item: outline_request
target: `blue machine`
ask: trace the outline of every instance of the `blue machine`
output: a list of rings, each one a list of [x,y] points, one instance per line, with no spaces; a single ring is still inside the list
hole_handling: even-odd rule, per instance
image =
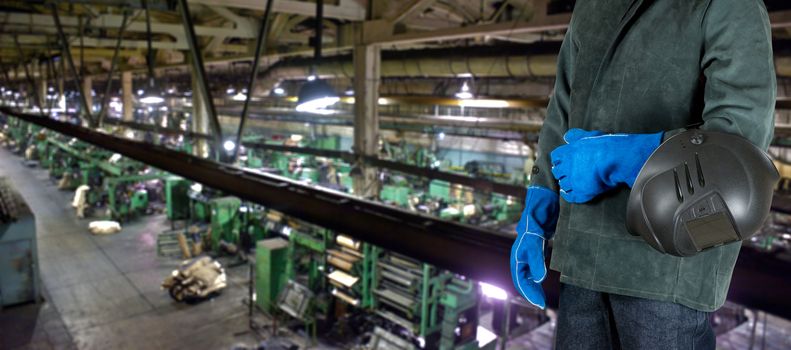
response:
[[[0,308],[28,302],[37,302],[40,294],[40,288],[36,241],[36,229],[34,215],[23,199],[6,178],[0,176]]]

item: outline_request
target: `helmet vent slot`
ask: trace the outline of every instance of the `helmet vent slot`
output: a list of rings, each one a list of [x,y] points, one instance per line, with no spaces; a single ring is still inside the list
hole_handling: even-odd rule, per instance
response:
[[[679,202],[683,202],[684,198],[683,193],[681,188],[677,170],[673,168],[673,173],[677,198]]]
[[[684,165],[685,174],[687,189],[690,194],[694,194],[694,188],[691,177],[689,168],[687,162],[685,162]]]
[[[696,151],[695,156],[696,167],[697,173],[698,181],[701,187],[705,187],[705,180],[700,162],[699,156],[697,152]]]

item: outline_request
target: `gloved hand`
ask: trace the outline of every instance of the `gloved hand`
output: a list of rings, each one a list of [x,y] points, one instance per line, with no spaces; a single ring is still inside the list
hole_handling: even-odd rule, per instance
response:
[[[546,239],[550,239],[554,233],[559,213],[558,194],[544,187],[532,186],[528,188],[525,203],[525,208],[516,229],[517,237],[512,247],[510,259],[510,264],[512,279],[517,291],[532,304],[542,309],[546,307],[545,295],[540,284],[545,278],[547,274],[544,257],[544,243]]]
[[[567,144],[558,147],[550,154],[553,166],[552,171],[553,175],[559,182],[561,196],[570,203],[585,203],[602,193],[623,184],[631,187],[643,165],[655,149],[660,145],[663,136],[662,132],[650,134],[605,134],[600,131],[587,131],[580,129],[569,129],[563,137]]]

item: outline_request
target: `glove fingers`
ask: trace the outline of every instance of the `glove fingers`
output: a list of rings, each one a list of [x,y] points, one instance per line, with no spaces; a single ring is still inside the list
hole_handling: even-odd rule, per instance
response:
[[[574,191],[573,184],[570,177],[565,177],[563,178],[558,180],[559,187],[567,194],[569,194],[573,192]]]
[[[530,239],[529,245],[531,253],[527,258],[527,261],[529,269],[529,278],[535,282],[539,283],[543,281],[547,274],[544,255],[544,239],[538,238],[534,240]]]
[[[568,144],[575,142],[581,139],[586,137],[590,137],[599,136],[605,134],[599,130],[587,131],[582,129],[574,128],[568,130],[564,135],[564,141]]]
[[[545,309],[546,305],[545,295],[543,290],[540,284],[528,280],[524,280],[516,285],[518,292],[529,302],[535,306],[539,307],[541,309]]]
[[[556,148],[550,153],[551,165],[556,166],[562,163],[564,159],[565,159],[568,152],[568,146],[560,146]]]

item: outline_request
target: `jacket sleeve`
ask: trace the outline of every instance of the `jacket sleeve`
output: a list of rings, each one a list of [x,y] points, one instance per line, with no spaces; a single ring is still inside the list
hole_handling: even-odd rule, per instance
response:
[[[701,69],[705,77],[704,104],[701,129],[712,131],[720,131],[743,136],[762,149],[767,149],[773,137],[774,127],[774,111],[776,96],[776,78],[773,59],[771,29],[767,12],[762,0],[711,0],[703,18],[702,25],[704,39]]]
[[[535,164],[532,170],[531,186],[538,186],[550,189],[555,192],[559,191],[558,183],[552,175],[550,153],[557,147],[564,144],[563,136],[568,129],[568,119],[570,111],[570,101],[574,64],[577,49],[572,36],[573,30],[570,25],[561,46],[558,61],[554,91],[547,108],[547,113],[538,138],[538,150]]]

